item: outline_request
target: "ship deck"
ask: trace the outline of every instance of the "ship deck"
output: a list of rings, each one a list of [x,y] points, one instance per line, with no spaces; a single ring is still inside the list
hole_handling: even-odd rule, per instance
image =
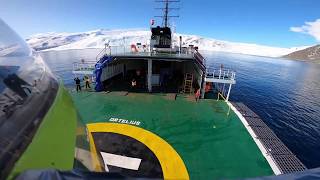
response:
[[[141,123],[134,125],[149,131],[157,135],[170,144],[180,156],[184,163],[191,179],[210,179],[233,178],[241,178],[272,175],[273,171],[248,132],[238,117],[229,107],[224,101],[218,101],[210,99],[206,99],[196,102],[190,96],[184,95],[179,95],[175,98],[173,94],[165,94],[159,93],[155,94],[141,93],[111,92],[107,93],[103,92],[100,93],[83,91],[78,93],[74,92],[71,93],[75,105],[78,110],[81,121],[85,124],[101,122],[109,122],[111,118],[120,118]]]

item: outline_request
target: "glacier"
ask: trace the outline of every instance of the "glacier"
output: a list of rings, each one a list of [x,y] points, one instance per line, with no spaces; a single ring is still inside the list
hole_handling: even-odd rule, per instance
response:
[[[141,29],[121,29],[115,30],[99,29],[93,31],[74,33],[58,33],[54,32],[35,34],[26,39],[27,43],[34,49],[38,51],[55,51],[75,49],[100,48],[104,47],[105,43],[109,43],[110,46],[121,46],[125,45],[127,46],[138,43],[145,44],[149,44],[151,33],[149,30]],[[265,46],[256,44],[232,42],[213,39],[211,38],[207,38],[195,35],[190,35],[174,33],[173,40],[173,45],[179,46],[179,36],[182,36],[183,46],[187,46],[191,45],[198,46],[199,50],[208,51],[214,51],[243,54],[272,57],[281,57],[290,53],[307,48],[309,46],[286,48]]]

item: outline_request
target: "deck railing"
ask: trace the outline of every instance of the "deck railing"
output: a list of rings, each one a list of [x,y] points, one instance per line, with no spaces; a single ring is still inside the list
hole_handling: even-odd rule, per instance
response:
[[[204,57],[196,50],[193,50],[192,52],[193,56],[200,65],[202,70],[206,70],[206,61]]]
[[[179,48],[166,48],[168,49],[160,48],[156,48],[150,49],[150,47],[149,46],[139,45],[126,45],[124,46],[106,46],[100,51],[96,57],[97,61],[106,55],[134,55],[138,56],[149,55],[164,54],[162,55],[169,54],[178,54],[182,56],[187,56],[196,57],[197,59],[198,60],[204,62],[201,60],[205,59],[196,51],[191,49],[184,49],[183,51],[179,52]],[[197,52],[197,55],[194,54]]]
[[[95,69],[95,67],[96,61],[86,61],[84,62],[74,62],[73,65],[73,74],[93,74],[93,72]]]
[[[215,87],[222,96],[226,95],[225,96],[225,101],[228,101],[229,99],[231,89],[232,85],[236,83],[235,76],[236,76],[236,72],[230,69],[226,69],[222,67],[221,67],[218,69],[209,67],[206,70],[205,82],[211,83],[215,83]],[[230,86],[226,89],[225,90],[225,85],[226,85]]]
[[[220,79],[223,80],[235,80],[236,72],[230,69],[220,68],[212,68],[208,67],[206,70],[206,78]]]

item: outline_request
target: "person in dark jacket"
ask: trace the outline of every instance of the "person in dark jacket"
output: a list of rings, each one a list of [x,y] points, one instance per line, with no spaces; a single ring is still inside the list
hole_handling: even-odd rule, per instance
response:
[[[81,91],[81,87],[80,82],[81,82],[79,78],[77,76],[74,80],[76,84],[76,89],[78,91],[76,92]]]

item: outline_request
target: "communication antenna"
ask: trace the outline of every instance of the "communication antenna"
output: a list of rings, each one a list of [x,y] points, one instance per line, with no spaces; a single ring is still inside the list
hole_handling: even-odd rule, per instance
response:
[[[163,23],[162,21],[164,27],[168,27],[169,25],[168,20],[169,22],[169,18],[175,17],[177,18],[180,16],[176,15],[171,15],[169,14],[171,10],[179,10],[179,8],[171,8],[169,7],[170,3],[177,3],[181,1],[179,0],[157,0],[154,2],[164,3],[164,7],[160,8],[155,8],[158,9],[163,10],[163,15],[161,16],[154,16],[157,17],[161,17],[163,19]]]

